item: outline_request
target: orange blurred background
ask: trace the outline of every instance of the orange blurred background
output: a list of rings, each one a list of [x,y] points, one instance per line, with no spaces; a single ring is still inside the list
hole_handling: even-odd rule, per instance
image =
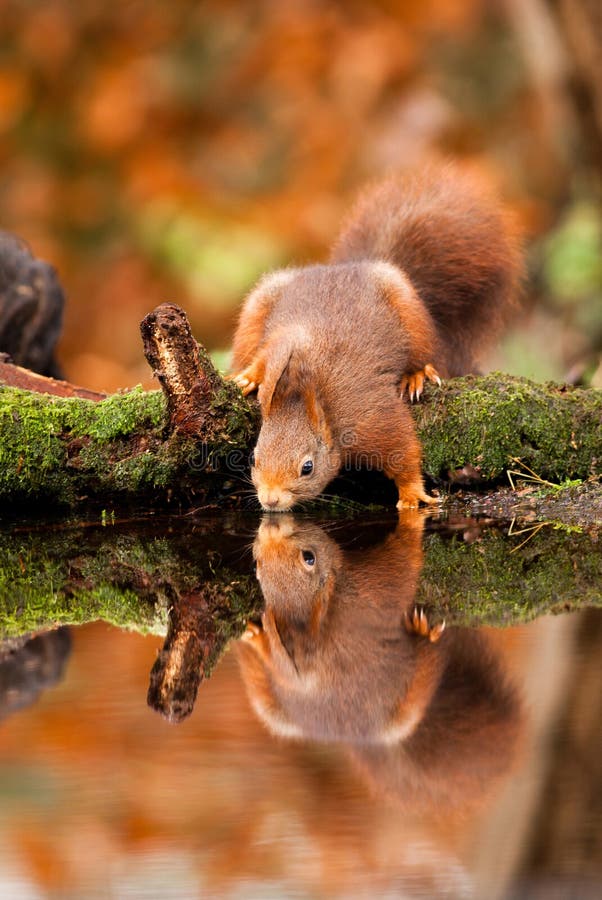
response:
[[[0,897],[5,900],[94,900],[98,898],[266,900],[270,898],[460,897],[483,898],[598,897],[600,893],[600,830],[598,725],[600,616],[593,610],[567,616],[544,616],[526,626],[486,631],[505,678],[519,690],[526,718],[516,762],[492,784],[482,775],[483,799],[461,813],[436,793],[425,812],[369,783],[344,744],[315,744],[270,736],[250,709],[233,651],[227,652],[201,689],[191,718],[176,726],[165,721],[145,705],[149,671],[161,643],[156,637],[127,634],[100,622],[73,630],[73,650],[62,682],[43,692],[34,705],[3,720],[0,735]]]
[[[233,898],[304,897],[503,897],[523,868],[533,877],[528,861],[534,836],[531,832],[550,763],[550,749],[572,670],[573,643],[578,617],[545,617],[527,626],[489,631],[489,636],[502,661],[504,675],[520,690],[528,717],[520,758],[500,782],[483,786],[484,800],[462,815],[443,801],[425,813],[375,790],[352,763],[344,746],[270,737],[250,708],[232,650],[225,654],[209,681],[201,686],[193,716],[178,726],[166,722],[145,706],[148,673],[161,643],[155,638],[120,632],[102,623],[73,630],[73,652],[62,683],[43,693],[35,705],[4,720],[0,734],[0,860],[0,896],[60,900],[105,897]],[[557,863],[560,870],[571,869],[569,848]],[[599,874],[597,857],[590,868]]]
[[[178,1],[136,0],[108,5],[95,0],[39,2],[0,0],[0,226],[26,238],[35,253],[56,265],[67,295],[66,322],[58,354],[70,380],[107,391],[141,382],[151,386],[138,335],[139,320],[160,301],[176,301],[188,311],[197,337],[215,351],[228,347],[238,303],[262,271],[279,265],[323,258],[357,186],[391,167],[414,165],[430,152],[481,158],[494,171],[532,238],[529,306],[539,302],[495,364],[535,377],[563,377],[574,366],[595,371],[602,338],[598,213],[590,112],[583,113],[572,91],[576,79],[588,80],[573,60],[582,57],[568,19],[542,0],[371,0],[253,0]]]

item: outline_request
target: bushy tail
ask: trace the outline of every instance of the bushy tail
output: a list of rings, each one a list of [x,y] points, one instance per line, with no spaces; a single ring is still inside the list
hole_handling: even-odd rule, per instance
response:
[[[478,356],[498,335],[508,314],[517,302],[523,270],[523,260],[518,229],[510,214],[500,203],[488,183],[471,170],[458,165],[447,164],[442,166],[431,165],[415,174],[392,177],[378,183],[361,195],[332,251],[331,261],[340,262],[379,259],[394,263],[406,273],[433,317],[445,352],[448,374],[453,376],[475,370]]]

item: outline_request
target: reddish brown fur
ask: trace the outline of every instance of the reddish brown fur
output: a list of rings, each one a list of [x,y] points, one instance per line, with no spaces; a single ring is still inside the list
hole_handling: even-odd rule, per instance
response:
[[[406,633],[403,614],[412,609],[422,562],[422,516],[405,513],[396,530],[383,543],[360,552],[343,551],[320,527],[285,516],[262,523],[254,548],[265,605],[262,627],[254,627],[237,647],[245,683],[254,708],[271,731],[281,736],[347,744],[364,773],[377,785],[400,800],[414,806],[443,799],[453,805],[469,806],[481,797],[487,782],[509,769],[521,719],[518,697],[506,682],[499,662],[485,636],[474,630],[448,628],[435,645],[426,638]],[[315,554],[315,564],[308,570],[299,551],[309,549]]]
[[[450,807],[463,812],[480,805],[500,779],[511,771],[519,755],[524,720],[517,691],[508,683],[499,657],[485,630],[451,629],[440,639],[445,651],[445,667],[419,727],[402,745],[355,745],[352,749],[353,759],[378,793],[414,809]]]
[[[308,736],[329,740],[380,741],[424,708],[440,677],[442,654],[437,646],[407,633],[403,615],[412,603],[422,562],[422,516],[414,514],[380,545],[357,555],[345,553],[318,525],[295,521],[290,515],[262,522],[254,547],[258,576],[266,603],[262,629],[250,634],[240,647],[242,666],[253,685],[253,700],[273,729],[291,735],[299,730]],[[305,565],[300,551],[311,550],[316,558],[312,568]]]
[[[331,264],[287,270],[265,277],[245,301],[233,348],[234,377],[246,392],[257,388],[263,419],[253,476],[263,507],[281,510],[317,495],[344,465],[373,464],[397,482],[401,507],[426,500],[421,477],[421,451],[407,404],[399,396],[401,384],[413,389],[434,369],[446,377],[474,370],[480,350],[494,338],[518,288],[521,265],[515,230],[484,184],[462,169],[451,166],[441,170],[428,169],[413,179],[390,178],[363,195],[333,249]],[[311,459],[315,467],[310,477],[300,476],[304,459]]]
[[[360,197],[332,250],[331,261],[336,263],[372,259],[383,259],[396,265],[408,276],[436,324],[449,376],[465,374],[478,364],[479,356],[496,337],[517,299],[523,272],[523,261],[517,224],[507,210],[501,206],[488,182],[474,171],[449,163],[443,168],[432,165],[417,173],[403,177],[391,177],[368,189]]]

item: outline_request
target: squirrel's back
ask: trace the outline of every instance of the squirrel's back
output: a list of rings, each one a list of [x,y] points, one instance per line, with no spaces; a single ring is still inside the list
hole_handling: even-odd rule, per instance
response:
[[[394,264],[405,272],[434,320],[446,358],[449,376],[474,370],[477,356],[497,335],[518,295],[522,271],[522,255],[516,226],[485,180],[466,168],[449,164],[445,166],[430,166],[413,175],[391,177],[367,189],[360,197],[332,250],[331,262],[383,260]]]

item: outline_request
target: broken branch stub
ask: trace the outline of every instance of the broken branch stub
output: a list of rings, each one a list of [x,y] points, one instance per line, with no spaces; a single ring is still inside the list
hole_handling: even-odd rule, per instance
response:
[[[202,433],[209,411],[210,403],[220,379],[209,358],[200,354],[199,346],[193,336],[185,311],[173,304],[161,304],[144,318],[140,326],[145,356],[160,384],[167,400],[169,429],[185,435],[196,436]]]

